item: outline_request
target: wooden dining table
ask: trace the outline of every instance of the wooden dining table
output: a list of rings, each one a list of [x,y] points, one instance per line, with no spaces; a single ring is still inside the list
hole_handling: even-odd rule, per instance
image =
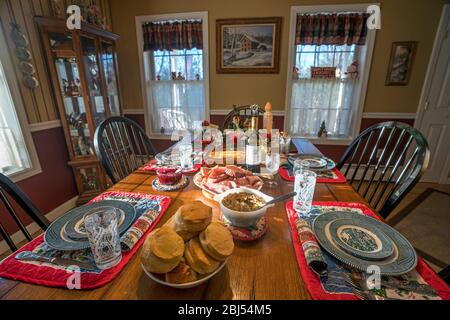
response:
[[[52,300],[67,299],[107,300],[128,299],[150,299],[199,300],[208,299],[281,300],[300,300],[311,299],[299,271],[284,203],[279,203],[267,211],[269,227],[267,234],[260,240],[248,243],[236,242],[234,252],[224,269],[206,283],[191,289],[174,289],[158,284],[149,278],[141,268],[140,251],[135,255],[116,278],[108,284],[96,290],[80,291],[46,287],[0,278],[0,299],[48,299]],[[149,172],[138,170],[114,186],[109,191],[136,192],[169,196],[172,202],[157,226],[163,225],[177,210],[181,206],[192,201],[199,200],[212,207],[214,215],[220,215],[218,204],[204,197],[201,190],[193,184],[191,176],[189,186],[178,192],[156,192],[151,185],[156,176]],[[348,184],[317,184],[314,201],[337,201],[362,203],[368,205],[366,201]],[[274,197],[293,191],[293,183],[284,181],[277,175],[278,186],[274,188],[264,187],[262,191]],[[297,139],[293,141],[300,153],[321,155],[320,151],[307,140]]]

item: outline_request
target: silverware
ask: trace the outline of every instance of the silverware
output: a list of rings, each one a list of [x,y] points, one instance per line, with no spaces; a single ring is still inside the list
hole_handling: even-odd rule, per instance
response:
[[[69,267],[70,266],[76,266],[88,271],[93,271],[97,269],[94,265],[74,260],[69,259],[57,258],[51,258],[28,251],[24,251],[17,254],[14,258],[20,261],[37,261],[57,265]]]
[[[294,196],[298,194],[296,192],[293,192],[277,197],[272,200],[268,202],[262,207],[260,208],[263,208],[270,205],[287,200],[294,197]]]
[[[403,282],[392,278],[386,279],[382,278],[380,283],[382,287],[392,289],[403,290],[433,297],[437,297],[439,296],[435,289],[428,285],[424,284]],[[368,289],[367,284],[364,279],[355,279],[352,275],[348,275],[346,281],[348,283],[353,287],[353,293],[363,300],[393,300],[375,295]]]

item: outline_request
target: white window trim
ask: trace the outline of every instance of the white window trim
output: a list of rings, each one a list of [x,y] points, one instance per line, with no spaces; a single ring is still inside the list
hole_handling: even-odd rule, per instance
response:
[[[21,171],[8,176],[14,183],[31,177],[38,174],[42,173],[42,169],[31,133],[30,125],[27,118],[24,105],[14,69],[15,65],[8,51],[8,46],[4,46],[0,52],[0,56],[5,74],[6,79],[11,96],[18,119],[24,139],[30,163],[30,168]],[[6,39],[1,29],[0,30],[0,43],[7,43]]]
[[[142,28],[143,24],[154,21],[158,21],[180,19],[202,19],[203,37],[203,62],[205,93],[205,101],[204,120],[210,121],[210,102],[209,79],[209,41],[208,30],[209,26],[208,19],[208,12],[203,11],[201,12],[189,12],[169,14],[138,16],[135,17],[139,62],[141,81],[141,86],[144,110],[146,131],[148,136],[153,139],[168,139],[171,135],[162,135],[155,132],[152,127],[152,122],[150,118],[150,108],[149,101],[151,101],[147,87],[145,69],[144,59],[143,55],[144,49],[143,33]]]
[[[292,89],[293,85],[292,68],[294,64],[295,54],[295,38],[297,15],[303,13],[336,12],[358,11],[365,12],[370,5],[381,5],[377,3],[368,3],[364,4],[334,5],[298,6],[291,6],[289,44],[286,97],[286,115],[284,124],[284,128],[287,133],[290,129],[291,107]],[[365,61],[360,62],[360,78],[361,80],[355,90],[355,101],[358,109],[355,114],[354,126],[351,131],[351,136],[348,138],[321,138],[301,137],[309,140],[315,144],[324,145],[349,145],[354,138],[358,135],[360,130],[368,84],[372,59],[376,36],[376,30],[369,30],[367,35]]]

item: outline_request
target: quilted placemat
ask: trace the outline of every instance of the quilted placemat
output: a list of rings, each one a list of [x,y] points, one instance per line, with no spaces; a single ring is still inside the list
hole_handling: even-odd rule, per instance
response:
[[[116,266],[107,270],[102,270],[98,269],[93,271],[79,270],[80,274],[79,282],[80,287],[74,289],[92,289],[100,287],[108,283],[118,276],[125,266],[135,254],[144,242],[146,237],[156,225],[168,207],[171,201],[169,197],[136,193],[120,192],[106,192],[90,202],[97,202],[103,200],[118,200],[127,202],[136,207],[137,218],[133,225],[121,238],[122,256],[121,262]],[[23,251],[31,251],[35,253],[49,257],[58,257],[90,263],[95,265],[93,257],[90,249],[66,252],[55,250],[47,246],[44,240],[44,236],[41,235],[7,258],[0,265],[0,277],[46,286],[68,288],[68,283],[75,272],[71,268],[57,265],[39,262],[35,262],[19,261],[14,258],[16,254]]]
[[[349,279],[354,277],[355,271],[348,269],[346,266],[322,249],[322,254],[327,264],[328,275],[320,277],[308,267],[296,225],[298,218],[298,214],[293,208],[293,202],[291,201],[286,204],[286,210],[291,230],[291,234],[299,268],[302,278],[311,296],[315,300],[359,300],[354,287]],[[371,292],[372,295],[380,299],[399,299],[416,300],[439,299],[450,300],[450,289],[445,283],[423,260],[419,258],[417,266],[415,270],[401,277],[394,277],[404,282],[406,281],[412,285],[428,284],[438,292],[439,297],[433,297],[403,290],[382,288],[376,292]],[[365,205],[357,203],[333,202],[315,202],[311,216],[308,218],[303,218],[311,224],[317,216],[323,213],[331,211],[345,211],[354,212],[367,215],[374,218],[379,219],[377,215]]]

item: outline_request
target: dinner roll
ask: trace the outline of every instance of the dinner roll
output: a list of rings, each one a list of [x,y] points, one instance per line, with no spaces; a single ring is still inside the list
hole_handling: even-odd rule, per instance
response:
[[[232,234],[221,222],[213,222],[200,234],[199,239],[203,249],[209,255],[216,260],[223,261],[227,259],[233,252],[234,248],[234,244]]]
[[[176,214],[175,220],[177,224],[180,229],[189,232],[199,232],[204,230],[210,223],[212,219],[212,208],[206,205],[199,201],[194,201],[179,208]]]
[[[202,247],[198,238],[192,238],[187,244],[185,250],[185,257],[186,261],[190,267],[200,274],[208,274],[213,272],[220,266],[220,262],[215,260],[205,253]]]
[[[183,261],[181,261],[177,267],[171,271],[172,272],[167,273],[165,278],[167,282],[175,284],[181,284],[193,282],[197,281],[197,273],[188,265]]]

